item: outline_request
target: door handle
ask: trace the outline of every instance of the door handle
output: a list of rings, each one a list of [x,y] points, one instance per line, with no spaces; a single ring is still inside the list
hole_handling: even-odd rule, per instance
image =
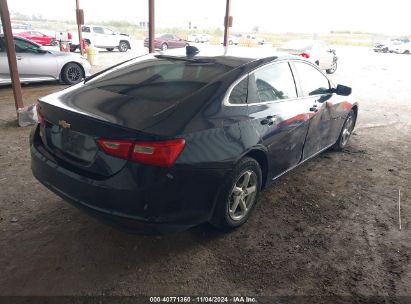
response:
[[[275,115],[273,116],[268,116],[260,122],[263,125],[269,125],[269,126],[273,125],[274,121],[276,120],[276,116]]]

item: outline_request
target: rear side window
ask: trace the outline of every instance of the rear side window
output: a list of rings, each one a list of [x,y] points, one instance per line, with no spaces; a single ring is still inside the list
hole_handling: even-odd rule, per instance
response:
[[[326,93],[330,86],[328,79],[320,72],[314,67],[306,63],[300,62],[294,62],[295,67],[299,76],[300,83],[302,91],[304,96],[309,96],[322,94]]]
[[[82,28],[82,32],[90,33],[90,27],[83,26]]]
[[[87,82],[91,86],[121,94],[132,96],[146,100],[164,102],[180,100],[196,92],[203,87],[231,69],[231,68],[225,65],[214,63],[198,63],[180,60],[154,59],[151,59],[140,62],[130,64]]]
[[[229,99],[229,103],[232,104],[244,104],[247,102],[248,86],[248,77],[245,77],[244,79],[235,85],[230,94]]]
[[[289,65],[286,61],[282,63],[279,63],[270,65],[259,70],[254,73],[255,86],[257,93],[255,97],[258,100],[248,100],[249,103],[274,101],[293,98],[297,97],[295,84],[293,76]]]

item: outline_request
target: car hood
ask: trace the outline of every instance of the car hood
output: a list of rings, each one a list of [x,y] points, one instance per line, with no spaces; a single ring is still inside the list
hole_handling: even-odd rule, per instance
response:
[[[73,53],[50,50],[46,50],[50,53],[57,57],[60,57],[69,59],[74,61],[79,62],[83,61],[83,60],[87,58],[77,54],[73,54]]]

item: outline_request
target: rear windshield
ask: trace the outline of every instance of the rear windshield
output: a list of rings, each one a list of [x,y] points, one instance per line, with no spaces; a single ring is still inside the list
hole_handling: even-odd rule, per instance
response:
[[[174,101],[185,98],[203,87],[231,69],[228,66],[211,62],[193,62],[181,60],[165,59],[150,59],[144,61],[128,64],[90,80],[87,84],[97,88],[121,94],[153,101]]]
[[[308,40],[294,40],[286,43],[282,46],[282,48],[287,49],[304,50],[311,49],[313,45],[313,42]]]

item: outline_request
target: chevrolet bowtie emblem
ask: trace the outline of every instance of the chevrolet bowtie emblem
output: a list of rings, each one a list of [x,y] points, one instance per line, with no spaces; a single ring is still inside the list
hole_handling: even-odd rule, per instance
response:
[[[70,128],[71,125],[64,120],[59,120],[58,122],[59,126],[61,126],[63,128]]]

